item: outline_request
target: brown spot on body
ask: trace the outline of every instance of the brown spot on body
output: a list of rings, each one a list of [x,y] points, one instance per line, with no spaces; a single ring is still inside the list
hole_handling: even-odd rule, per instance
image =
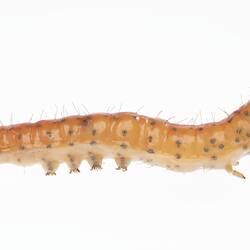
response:
[[[95,141],[93,139],[90,143],[90,145],[96,145],[98,143]]]
[[[92,131],[92,135],[95,136],[96,134],[96,129],[93,129]]]
[[[153,126],[157,123],[155,121],[151,121],[150,124],[152,126]]]
[[[236,131],[237,134],[241,134],[242,130],[242,128],[237,128]]]
[[[175,127],[172,128],[173,131],[177,131],[177,128]]]
[[[84,120],[81,121],[81,125],[84,126],[88,126],[90,122],[91,118],[90,120],[90,117],[86,117],[82,119]]]
[[[147,152],[151,154],[154,154],[155,153],[153,149],[148,149]]]
[[[52,146],[53,145],[49,144],[45,147],[50,148],[52,148]]]
[[[151,143],[153,139],[152,135],[151,137],[150,135],[148,138],[149,143]]]
[[[122,129],[122,135],[125,136],[127,135],[128,131],[124,129],[123,131]]]
[[[202,131],[203,129],[203,127],[201,127],[197,128],[198,131]]]
[[[69,142],[69,146],[74,146],[74,143],[72,141],[70,144]]]
[[[235,140],[236,143],[239,143],[240,141],[239,137],[236,137]]]
[[[219,147],[221,149],[225,148],[224,147],[224,144],[219,144],[218,148]]]
[[[217,160],[217,156],[214,155],[212,156],[211,157],[212,160]]]
[[[73,130],[71,129],[68,130],[68,134],[70,137],[73,133]]]
[[[216,139],[215,138],[211,138],[210,141],[211,144],[215,144],[216,143]]]
[[[244,115],[247,116],[249,116],[249,112],[248,111],[244,111]]]
[[[46,131],[46,135],[49,137],[53,136],[52,135],[51,131]]]
[[[209,152],[209,148],[208,147],[205,147],[203,148],[204,152],[207,152],[205,153]]]
[[[180,159],[181,157],[182,156],[178,153],[175,155],[176,159]]]
[[[180,147],[182,143],[181,140],[176,140],[176,143],[177,147]]]
[[[120,144],[120,146],[121,148],[126,149],[128,146],[124,143]]]

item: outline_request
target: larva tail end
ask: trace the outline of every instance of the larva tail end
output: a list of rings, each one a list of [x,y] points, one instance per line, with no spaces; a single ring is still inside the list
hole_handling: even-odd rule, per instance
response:
[[[230,164],[229,163],[226,167],[226,171],[231,174],[237,177],[244,179],[246,179],[246,178],[243,174],[236,170],[234,170],[232,165]]]

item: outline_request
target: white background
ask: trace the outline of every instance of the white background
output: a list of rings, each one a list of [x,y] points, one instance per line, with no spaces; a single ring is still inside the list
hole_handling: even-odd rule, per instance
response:
[[[248,1],[102,1],[4,1],[0,0],[0,118],[3,124],[16,123],[39,120],[41,116],[46,119],[77,113],[72,104],[79,108],[83,103],[90,112],[117,111],[134,111],[155,117],[160,112],[160,117],[166,119],[174,116],[173,122],[198,123],[220,119],[226,116],[220,108],[230,113],[250,98],[250,7]],[[103,172],[90,172],[88,165],[83,162],[80,175],[69,175],[66,165],[61,166],[56,177],[45,177],[42,167],[38,166],[23,168],[5,164],[0,167],[0,249],[89,249],[129,249],[142,250],[155,249],[250,249],[250,157],[245,157],[237,168],[247,176],[246,181],[229,175],[224,171],[198,171],[188,174],[176,173],[134,162],[126,173],[117,172],[113,160],[105,160]]]

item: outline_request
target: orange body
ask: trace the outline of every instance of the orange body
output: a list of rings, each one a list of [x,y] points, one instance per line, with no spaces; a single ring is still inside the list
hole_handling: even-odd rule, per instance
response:
[[[249,153],[250,139],[250,103],[248,103],[222,121],[200,125],[186,125],[172,124],[167,121],[125,112],[113,114],[100,113],[83,116],[72,116],[54,120],[45,120],[34,123],[28,123],[0,127],[0,163],[8,162],[23,165],[28,165],[40,162],[48,175],[54,174],[60,163],[65,161],[69,166],[71,172],[77,172],[82,160],[87,160],[90,164],[92,169],[99,169],[103,158],[110,157],[115,159],[119,169],[126,170],[131,160],[140,160],[177,171],[191,171],[201,167],[214,168],[224,168],[229,172],[240,177],[245,177],[231,167],[242,157]]]

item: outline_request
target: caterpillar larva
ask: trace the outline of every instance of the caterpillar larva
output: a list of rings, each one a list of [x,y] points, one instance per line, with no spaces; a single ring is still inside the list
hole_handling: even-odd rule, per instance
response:
[[[250,101],[222,121],[198,125],[184,125],[176,124],[160,119],[156,119],[132,113],[122,112],[113,114],[99,113],[82,116],[71,116],[60,119],[39,121],[35,123],[27,123],[0,127],[0,163],[12,163],[20,165],[31,165],[39,162],[43,167],[47,175],[54,175],[60,163],[64,162],[69,166],[70,172],[78,172],[82,160],[87,160],[90,165],[91,169],[101,169],[103,158],[114,158],[119,169],[125,171],[132,160],[139,160],[176,171],[192,171],[201,167],[217,169],[224,169],[229,173],[245,179],[244,175],[234,169],[239,159],[250,152]]]

